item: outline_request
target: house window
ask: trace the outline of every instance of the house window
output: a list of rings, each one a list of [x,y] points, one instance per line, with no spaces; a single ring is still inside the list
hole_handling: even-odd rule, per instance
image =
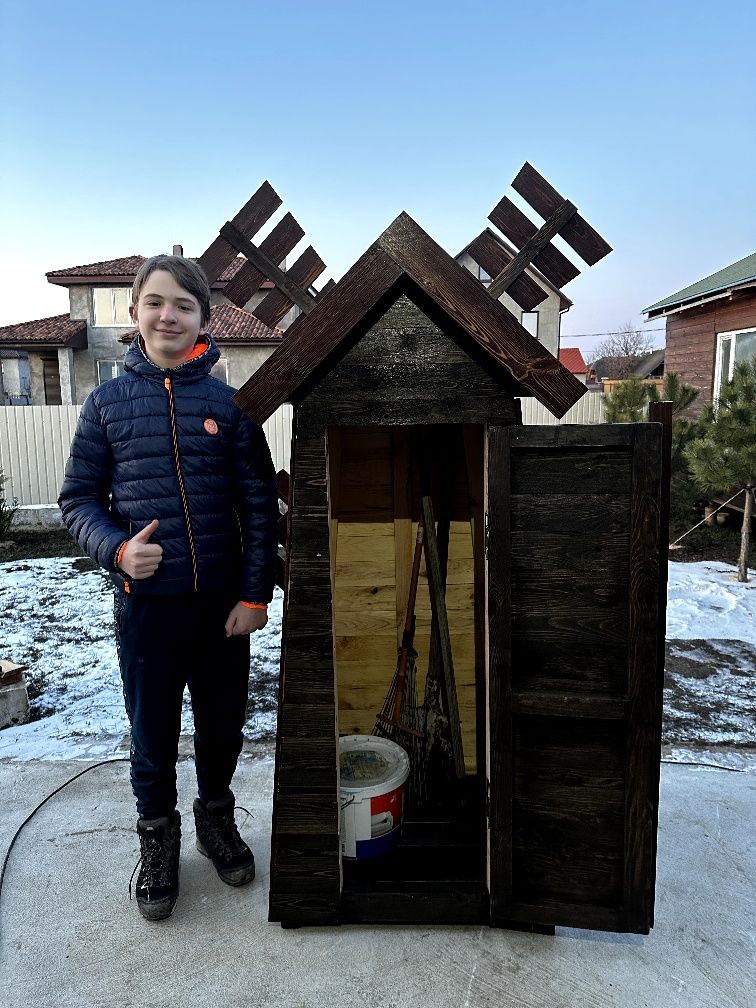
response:
[[[224,383],[228,384],[228,362],[226,358],[220,358],[211,370],[211,375],[212,375]]]
[[[475,273],[482,284],[486,287],[490,285],[492,278],[484,268],[478,264],[474,262]]]
[[[735,364],[756,359],[756,329],[743,330],[718,334],[714,389],[714,399],[718,398],[719,393],[722,382],[732,378]]]
[[[131,301],[131,287],[119,287],[117,288],[94,288],[93,292],[94,308],[94,326],[117,326],[121,327],[131,325],[131,320],[129,316],[129,308]]]
[[[97,370],[98,384],[102,383],[116,377],[124,372],[123,360],[97,360]]]
[[[533,312],[523,312],[521,318],[521,324],[527,331],[537,339],[538,339],[538,327],[539,313],[535,311]]]

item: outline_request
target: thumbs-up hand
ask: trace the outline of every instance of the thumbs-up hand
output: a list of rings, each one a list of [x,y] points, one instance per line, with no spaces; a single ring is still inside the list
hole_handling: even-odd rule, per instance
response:
[[[136,580],[146,579],[154,574],[162,559],[163,548],[158,544],[149,541],[159,524],[158,519],[153,519],[147,526],[131,538],[127,543],[118,565],[127,575]]]

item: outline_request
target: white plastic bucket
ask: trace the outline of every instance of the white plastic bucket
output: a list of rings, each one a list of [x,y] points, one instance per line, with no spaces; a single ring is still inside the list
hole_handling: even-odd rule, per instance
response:
[[[370,735],[349,735],[340,738],[340,831],[342,856],[347,859],[364,860],[385,854],[393,848],[399,839],[404,807],[404,786],[409,774],[409,757],[403,748],[388,739]]]

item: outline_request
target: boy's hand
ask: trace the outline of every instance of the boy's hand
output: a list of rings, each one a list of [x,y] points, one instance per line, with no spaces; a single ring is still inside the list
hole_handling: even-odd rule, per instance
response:
[[[158,544],[148,542],[151,536],[157,528],[159,523],[157,519],[153,519],[146,527],[131,538],[127,543],[118,565],[127,575],[136,580],[146,579],[153,575],[162,559],[163,548]]]
[[[226,637],[249,634],[257,630],[264,628],[268,621],[267,609],[251,609],[245,606],[240,601],[232,610],[225,624]]]

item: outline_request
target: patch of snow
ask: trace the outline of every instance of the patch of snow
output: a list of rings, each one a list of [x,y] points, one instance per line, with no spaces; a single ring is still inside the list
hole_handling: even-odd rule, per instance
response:
[[[45,684],[34,705],[50,714],[29,724],[9,727],[0,732],[0,758],[29,759],[102,759],[124,749],[129,732],[113,633],[113,588],[105,572],[88,569],[88,563],[74,557],[18,561],[0,564],[0,656],[27,666],[27,682]],[[255,683],[278,684],[283,594],[277,588],[266,627],[251,636],[251,713],[245,726],[245,735],[252,741],[271,738],[276,724],[275,705],[266,691],[255,691]],[[192,714],[187,694],[182,715],[182,734],[192,734]]]
[[[736,581],[737,567],[713,560],[693,563],[669,563],[667,625],[667,639],[723,639],[744,641],[756,646],[756,578],[743,584]]]

